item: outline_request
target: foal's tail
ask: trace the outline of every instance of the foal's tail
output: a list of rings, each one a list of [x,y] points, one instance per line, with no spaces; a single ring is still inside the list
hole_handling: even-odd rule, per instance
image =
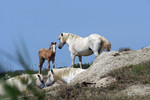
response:
[[[108,52],[111,50],[111,44],[105,37],[101,36],[100,38],[102,41],[102,52],[105,48]]]

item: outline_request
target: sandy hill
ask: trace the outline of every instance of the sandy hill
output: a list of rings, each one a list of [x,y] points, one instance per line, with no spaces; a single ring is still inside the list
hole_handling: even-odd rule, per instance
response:
[[[97,84],[95,85],[96,87],[107,86],[111,83],[115,81],[116,81],[116,79],[112,77],[107,76],[107,74],[114,70],[115,70],[130,66],[131,65],[135,65],[150,61],[150,45],[149,47],[143,48],[139,50],[134,50],[119,52],[114,51],[108,52],[104,52],[96,58],[96,59],[93,63],[87,70],[86,72],[80,74],[76,77],[74,79],[71,83],[71,85],[73,85],[79,83],[87,82],[88,83],[93,83]],[[140,85],[137,86],[135,85],[128,89],[128,90],[132,88],[133,91],[137,92],[139,90],[133,90],[136,88],[137,89],[145,89],[143,88],[147,89],[142,91],[149,91],[149,95],[150,93],[150,87],[149,85],[145,87]],[[140,91],[139,94],[141,93]],[[136,87],[134,88],[132,87]]]
[[[126,67],[130,65],[135,65],[145,62],[150,61],[150,45],[149,47],[138,50],[125,51],[121,52],[112,51],[110,52],[104,52],[96,58],[96,59],[93,63],[87,70],[87,71],[78,75],[72,82],[72,84],[74,84],[84,82],[97,82],[105,75],[111,71],[117,69],[124,67]]]

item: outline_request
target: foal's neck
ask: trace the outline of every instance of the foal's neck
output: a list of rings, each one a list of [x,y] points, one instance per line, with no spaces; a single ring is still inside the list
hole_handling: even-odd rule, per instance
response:
[[[53,50],[52,49],[54,48],[50,47],[48,50],[53,54],[54,54]]]
[[[51,48],[53,47],[49,47],[49,50],[53,49]]]

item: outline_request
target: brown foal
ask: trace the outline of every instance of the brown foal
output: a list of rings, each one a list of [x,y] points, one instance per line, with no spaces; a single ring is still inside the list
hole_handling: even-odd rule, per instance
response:
[[[42,66],[46,59],[47,61],[48,59],[48,72],[50,69],[50,61],[52,61],[53,67],[54,69],[55,67],[55,63],[54,65],[55,60],[56,46],[56,42],[51,42],[50,48],[49,49],[41,48],[38,53],[39,57],[39,72],[41,75]]]

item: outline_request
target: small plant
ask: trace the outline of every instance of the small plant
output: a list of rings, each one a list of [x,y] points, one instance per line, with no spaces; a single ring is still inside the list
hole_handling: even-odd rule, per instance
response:
[[[91,63],[84,63],[86,64],[82,64],[82,68],[85,69],[89,68],[92,64],[93,63],[89,64]],[[80,68],[80,65],[78,64],[74,64],[74,68]]]
[[[129,47],[122,47],[121,49],[120,47],[118,51],[121,52],[126,51],[130,51],[132,49]]]
[[[34,71],[30,70],[29,62],[30,64],[31,62],[30,56],[25,43],[22,38],[20,43],[21,47],[16,44],[15,43],[16,47],[16,56],[11,55],[10,53],[5,51],[5,50],[0,49],[1,53],[2,56],[7,58],[8,60],[16,63],[20,65],[25,71],[25,73],[29,74],[32,80],[33,80],[33,76],[32,78],[31,74],[36,73]],[[23,95],[20,91],[19,89],[14,86],[8,85],[6,80],[5,75],[7,76],[11,75],[9,76],[11,77],[22,74],[23,71],[20,71],[16,72],[11,72],[0,74],[0,84],[1,82],[6,93],[3,95],[4,94],[0,94],[0,100],[2,100],[6,98],[10,100],[19,100],[19,96],[23,96]],[[31,92],[29,93],[33,94],[34,98],[36,98],[36,100],[43,100],[45,95],[43,92],[38,91],[38,90],[33,84],[29,85],[31,84],[27,85],[28,88],[27,89]],[[25,80],[21,80],[24,84],[28,82]],[[0,68],[4,68],[3,67],[1,63],[3,62],[0,62]],[[26,96],[28,96],[27,94]]]

